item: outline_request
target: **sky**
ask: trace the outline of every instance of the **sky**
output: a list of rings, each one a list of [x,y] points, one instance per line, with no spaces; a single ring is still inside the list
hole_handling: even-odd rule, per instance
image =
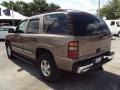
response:
[[[96,13],[96,11],[98,8],[98,0],[45,0],[49,3],[53,3],[57,4],[63,9],[72,9],[84,11],[92,13]],[[105,5],[109,0],[101,0],[101,7]],[[22,0],[21,1],[30,2],[33,0]],[[8,0],[0,0],[0,2],[3,1],[10,1]],[[13,0],[14,1],[20,1],[20,0]]]

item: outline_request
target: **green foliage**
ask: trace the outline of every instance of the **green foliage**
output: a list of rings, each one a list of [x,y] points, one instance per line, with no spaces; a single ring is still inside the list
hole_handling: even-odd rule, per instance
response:
[[[108,20],[109,19],[113,19],[120,18],[120,0],[111,0],[111,1],[107,3],[109,4],[107,4],[102,8],[100,12],[101,14],[101,16],[106,16]]]
[[[24,1],[19,1],[13,2],[13,7],[14,11],[16,11],[26,16],[29,16],[34,15],[40,13],[48,12],[53,11],[60,8],[61,7],[53,3],[48,4],[46,1],[47,0],[33,0],[33,2],[28,3],[22,2]],[[4,1],[0,4],[10,9],[12,9],[12,1],[6,2],[8,1]]]

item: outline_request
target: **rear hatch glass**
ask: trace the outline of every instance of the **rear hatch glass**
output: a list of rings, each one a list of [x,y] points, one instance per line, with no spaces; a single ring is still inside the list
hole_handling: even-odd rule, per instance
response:
[[[73,31],[72,29],[71,34],[75,35],[76,36],[83,36],[98,35],[104,35],[102,34],[106,35],[111,33],[110,32],[105,22],[101,19],[93,15],[83,12],[73,12],[75,13],[70,12],[69,14],[71,21],[69,24],[70,24],[71,22],[72,26]]]

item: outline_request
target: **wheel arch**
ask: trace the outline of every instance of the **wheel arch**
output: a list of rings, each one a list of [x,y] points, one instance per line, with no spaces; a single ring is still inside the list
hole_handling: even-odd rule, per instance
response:
[[[35,53],[37,61],[39,58],[39,56],[45,53],[49,53],[54,59],[54,56],[52,52],[48,49],[42,48],[36,48],[36,53]]]

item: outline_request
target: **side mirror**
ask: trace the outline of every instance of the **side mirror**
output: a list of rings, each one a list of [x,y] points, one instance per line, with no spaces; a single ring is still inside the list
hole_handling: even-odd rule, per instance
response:
[[[10,28],[8,31],[8,33],[14,33],[14,29]]]

